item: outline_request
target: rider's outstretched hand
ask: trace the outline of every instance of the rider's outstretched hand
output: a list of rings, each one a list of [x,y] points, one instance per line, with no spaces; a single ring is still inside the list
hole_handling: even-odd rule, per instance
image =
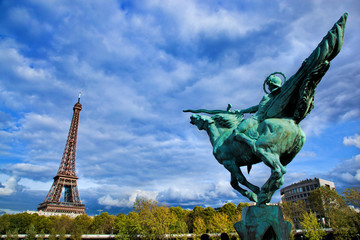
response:
[[[243,110],[239,110],[237,109],[235,110],[230,110],[231,113],[236,114],[244,114]]]

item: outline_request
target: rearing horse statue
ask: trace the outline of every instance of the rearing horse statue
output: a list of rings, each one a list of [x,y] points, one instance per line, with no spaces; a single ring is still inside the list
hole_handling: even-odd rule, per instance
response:
[[[231,174],[231,186],[250,200],[255,202],[259,205],[269,203],[275,191],[279,189],[284,182],[284,175],[286,171],[286,165],[290,163],[303,146],[306,138],[299,124],[310,112],[314,106],[315,89],[330,66],[330,61],[340,52],[343,42],[345,24],[348,14],[345,13],[322,40],[309,57],[303,62],[301,67],[289,80],[280,72],[271,73],[265,80],[263,86],[266,94],[258,105],[242,110],[231,110],[230,103],[226,111],[201,109],[197,110],[184,110],[184,112],[205,113],[213,116],[195,114],[191,115],[191,123],[197,126],[199,130],[204,130],[208,133],[215,157]],[[260,188],[248,182],[242,173],[240,167],[247,166],[250,173],[251,165],[264,162],[271,170],[271,175],[264,185]],[[244,119],[244,113],[254,113],[250,118]],[[276,75],[283,75],[283,85],[280,78]],[[240,185],[246,186],[248,190],[241,188]]]

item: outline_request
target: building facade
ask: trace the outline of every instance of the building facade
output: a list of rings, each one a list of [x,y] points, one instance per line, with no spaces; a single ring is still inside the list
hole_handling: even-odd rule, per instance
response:
[[[310,196],[310,192],[322,186],[326,186],[330,188],[331,189],[335,189],[335,185],[334,182],[318,178],[313,178],[315,179],[307,179],[290,185],[281,189],[280,190],[281,197],[281,201],[296,202],[300,200],[303,200],[308,206],[308,197]]]
[[[334,182],[318,178],[308,179],[290,185],[281,189],[280,188],[281,198],[281,202],[293,202],[303,201],[306,206],[306,211],[309,212],[310,210],[309,197],[312,191],[321,187],[325,186],[331,189],[335,189],[335,185]],[[302,211],[295,206],[292,206],[293,222],[296,229],[301,228],[300,220],[302,217]],[[323,226],[325,226],[325,218],[319,214],[317,214],[318,219],[322,222]]]

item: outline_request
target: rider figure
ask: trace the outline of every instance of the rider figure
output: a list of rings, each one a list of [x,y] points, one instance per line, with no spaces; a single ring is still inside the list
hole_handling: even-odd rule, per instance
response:
[[[264,120],[266,116],[265,115],[268,108],[272,101],[269,100],[271,100],[276,96],[277,96],[282,85],[282,83],[281,79],[273,74],[272,74],[264,81],[267,85],[270,92],[263,96],[263,97],[258,105],[250,107],[246,109],[240,110],[235,110],[234,113],[242,114],[247,113],[256,113],[251,116],[251,117],[244,120],[239,124],[235,131],[237,134],[241,133],[245,133],[247,130],[256,125]],[[253,133],[253,134],[249,133],[249,137],[254,137],[252,138],[256,137],[251,135],[256,134],[256,132]],[[240,136],[236,136],[235,139],[238,140],[242,140]]]

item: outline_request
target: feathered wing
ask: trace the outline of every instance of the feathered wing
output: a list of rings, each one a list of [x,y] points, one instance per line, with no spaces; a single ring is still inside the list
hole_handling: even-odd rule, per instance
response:
[[[279,94],[274,98],[266,112],[265,118],[291,118],[298,122],[304,119],[309,114],[313,107],[313,101],[316,87],[330,66],[330,61],[340,52],[343,42],[345,26],[348,14],[346,12],[335,24],[333,27],[322,40],[312,53],[302,64],[300,68],[289,80],[285,82],[281,89]]]

